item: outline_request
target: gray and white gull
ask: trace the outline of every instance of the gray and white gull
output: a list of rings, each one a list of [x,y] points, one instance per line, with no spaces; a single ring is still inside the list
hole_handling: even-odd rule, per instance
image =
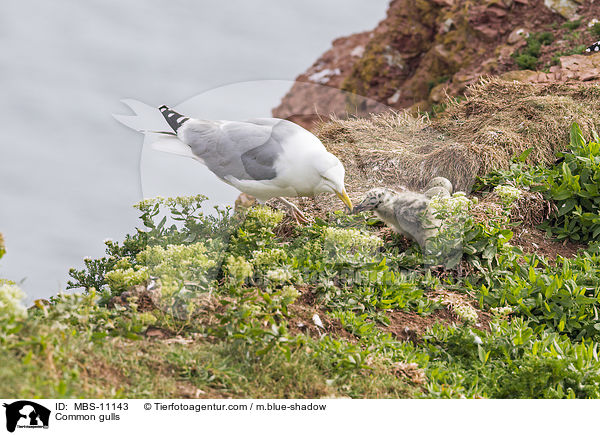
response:
[[[283,197],[312,197],[319,193],[335,193],[351,211],[352,203],[346,192],[344,183],[345,169],[337,157],[328,152],[317,137],[297,124],[279,118],[260,118],[243,121],[219,121],[196,119],[185,116],[164,105],[157,109],[135,100],[123,100],[136,114],[136,116],[114,115],[117,120],[135,130],[156,135],[156,141],[151,145],[157,150],[192,158],[203,164],[219,178],[242,192],[254,196],[261,204],[272,198],[278,198],[288,206],[296,220],[305,222],[306,218],[298,208]]]

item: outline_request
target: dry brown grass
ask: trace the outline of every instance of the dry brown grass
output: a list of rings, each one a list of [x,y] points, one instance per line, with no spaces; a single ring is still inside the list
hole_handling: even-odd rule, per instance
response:
[[[519,222],[527,227],[533,227],[538,225],[549,218],[556,211],[556,207],[551,201],[545,200],[540,192],[535,192],[521,191],[521,197],[511,204],[509,217],[511,222]],[[476,221],[486,222],[492,219],[501,219],[503,215],[503,210],[502,199],[492,191],[479,198],[479,202],[472,208],[472,213]]]
[[[569,131],[572,123],[577,122],[588,137],[592,130],[598,130],[600,123],[600,86],[596,84],[532,84],[504,81],[496,78],[481,81],[469,89],[466,100],[458,104],[452,104],[441,117],[433,121],[432,125],[466,146],[477,156],[480,164],[478,175],[486,174],[491,170],[507,166],[513,156],[517,156],[529,148],[534,148],[528,159],[530,163],[549,163],[553,161],[556,152],[565,147],[569,140]]]
[[[407,113],[388,112],[361,119],[334,119],[318,126],[317,133],[328,149],[342,160],[346,167],[349,190],[354,191],[353,187],[370,187],[383,186],[398,190],[403,186],[413,189],[420,189],[434,176],[445,176],[461,189],[468,188],[478,165],[476,159],[469,155],[465,148],[430,126],[428,117],[414,118]]]
[[[540,192],[530,192],[522,191],[520,198],[515,201],[512,205],[510,213],[510,220],[513,222],[522,222],[525,226],[530,227],[536,226],[547,220],[558,211],[554,202],[545,199]]]
[[[374,115],[368,118],[340,119],[334,118],[317,126],[316,132],[328,150],[337,155],[346,167],[347,192],[354,201],[359,201],[367,190],[379,186],[399,190],[403,187],[418,191],[434,176],[443,176],[451,180],[456,190],[469,190],[476,176],[486,174],[492,169],[507,168],[512,158],[529,148],[534,148],[527,160],[532,164],[553,162],[555,152],[567,146],[571,124],[577,121],[586,136],[594,129],[600,131],[600,86],[596,84],[528,84],[504,81],[495,78],[484,80],[470,88],[466,100],[453,104],[439,117],[431,120],[427,117],[415,118],[404,112],[390,112]],[[296,202],[305,210],[320,215],[343,208],[341,202],[331,195],[320,195],[313,199],[300,199]],[[523,216],[528,220],[536,220],[535,216]]]
[[[469,154],[467,149],[431,127],[428,117],[415,118],[404,112],[390,112],[373,115],[368,118],[340,119],[334,118],[317,126],[316,132],[328,150],[340,158],[346,169],[346,188],[353,201],[358,202],[367,190],[379,186],[399,190],[406,188],[419,191],[434,176],[446,176],[459,190],[468,190],[473,180],[472,173],[477,173],[478,162],[475,157]],[[341,202],[330,195],[320,195],[313,199],[299,199],[297,203],[306,209],[320,215],[332,210],[342,209]]]

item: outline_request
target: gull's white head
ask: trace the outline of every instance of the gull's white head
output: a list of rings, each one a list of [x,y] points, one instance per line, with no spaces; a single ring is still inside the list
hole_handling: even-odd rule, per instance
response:
[[[316,193],[335,193],[349,209],[351,211],[353,207],[352,203],[346,192],[344,180],[345,176],[345,169],[343,165],[337,157],[330,153],[326,153],[325,155],[320,155],[318,159],[315,163],[316,168],[320,176],[320,180],[315,190]]]

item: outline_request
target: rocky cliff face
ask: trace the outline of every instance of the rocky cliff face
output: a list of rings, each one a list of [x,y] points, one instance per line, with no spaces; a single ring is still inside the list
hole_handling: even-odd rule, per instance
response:
[[[509,74],[507,78],[525,81],[599,80],[598,60],[572,55],[585,52],[586,47],[597,40],[600,33],[600,3],[592,0],[392,0],[385,19],[372,31],[357,34],[335,40],[331,49],[325,53],[304,73],[299,76],[296,83],[273,112],[275,116],[292,119],[306,124],[315,118],[315,113],[325,115],[349,112],[380,112],[389,107],[427,111],[442,103],[447,97],[461,95],[469,84],[476,82],[481,76]]]

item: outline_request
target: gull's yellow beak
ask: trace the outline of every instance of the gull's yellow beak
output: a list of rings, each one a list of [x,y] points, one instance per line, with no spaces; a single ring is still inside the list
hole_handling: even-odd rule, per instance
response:
[[[353,205],[344,188],[341,193],[337,191],[335,192],[336,194],[344,204],[348,207],[349,211],[352,211],[353,209]]]

